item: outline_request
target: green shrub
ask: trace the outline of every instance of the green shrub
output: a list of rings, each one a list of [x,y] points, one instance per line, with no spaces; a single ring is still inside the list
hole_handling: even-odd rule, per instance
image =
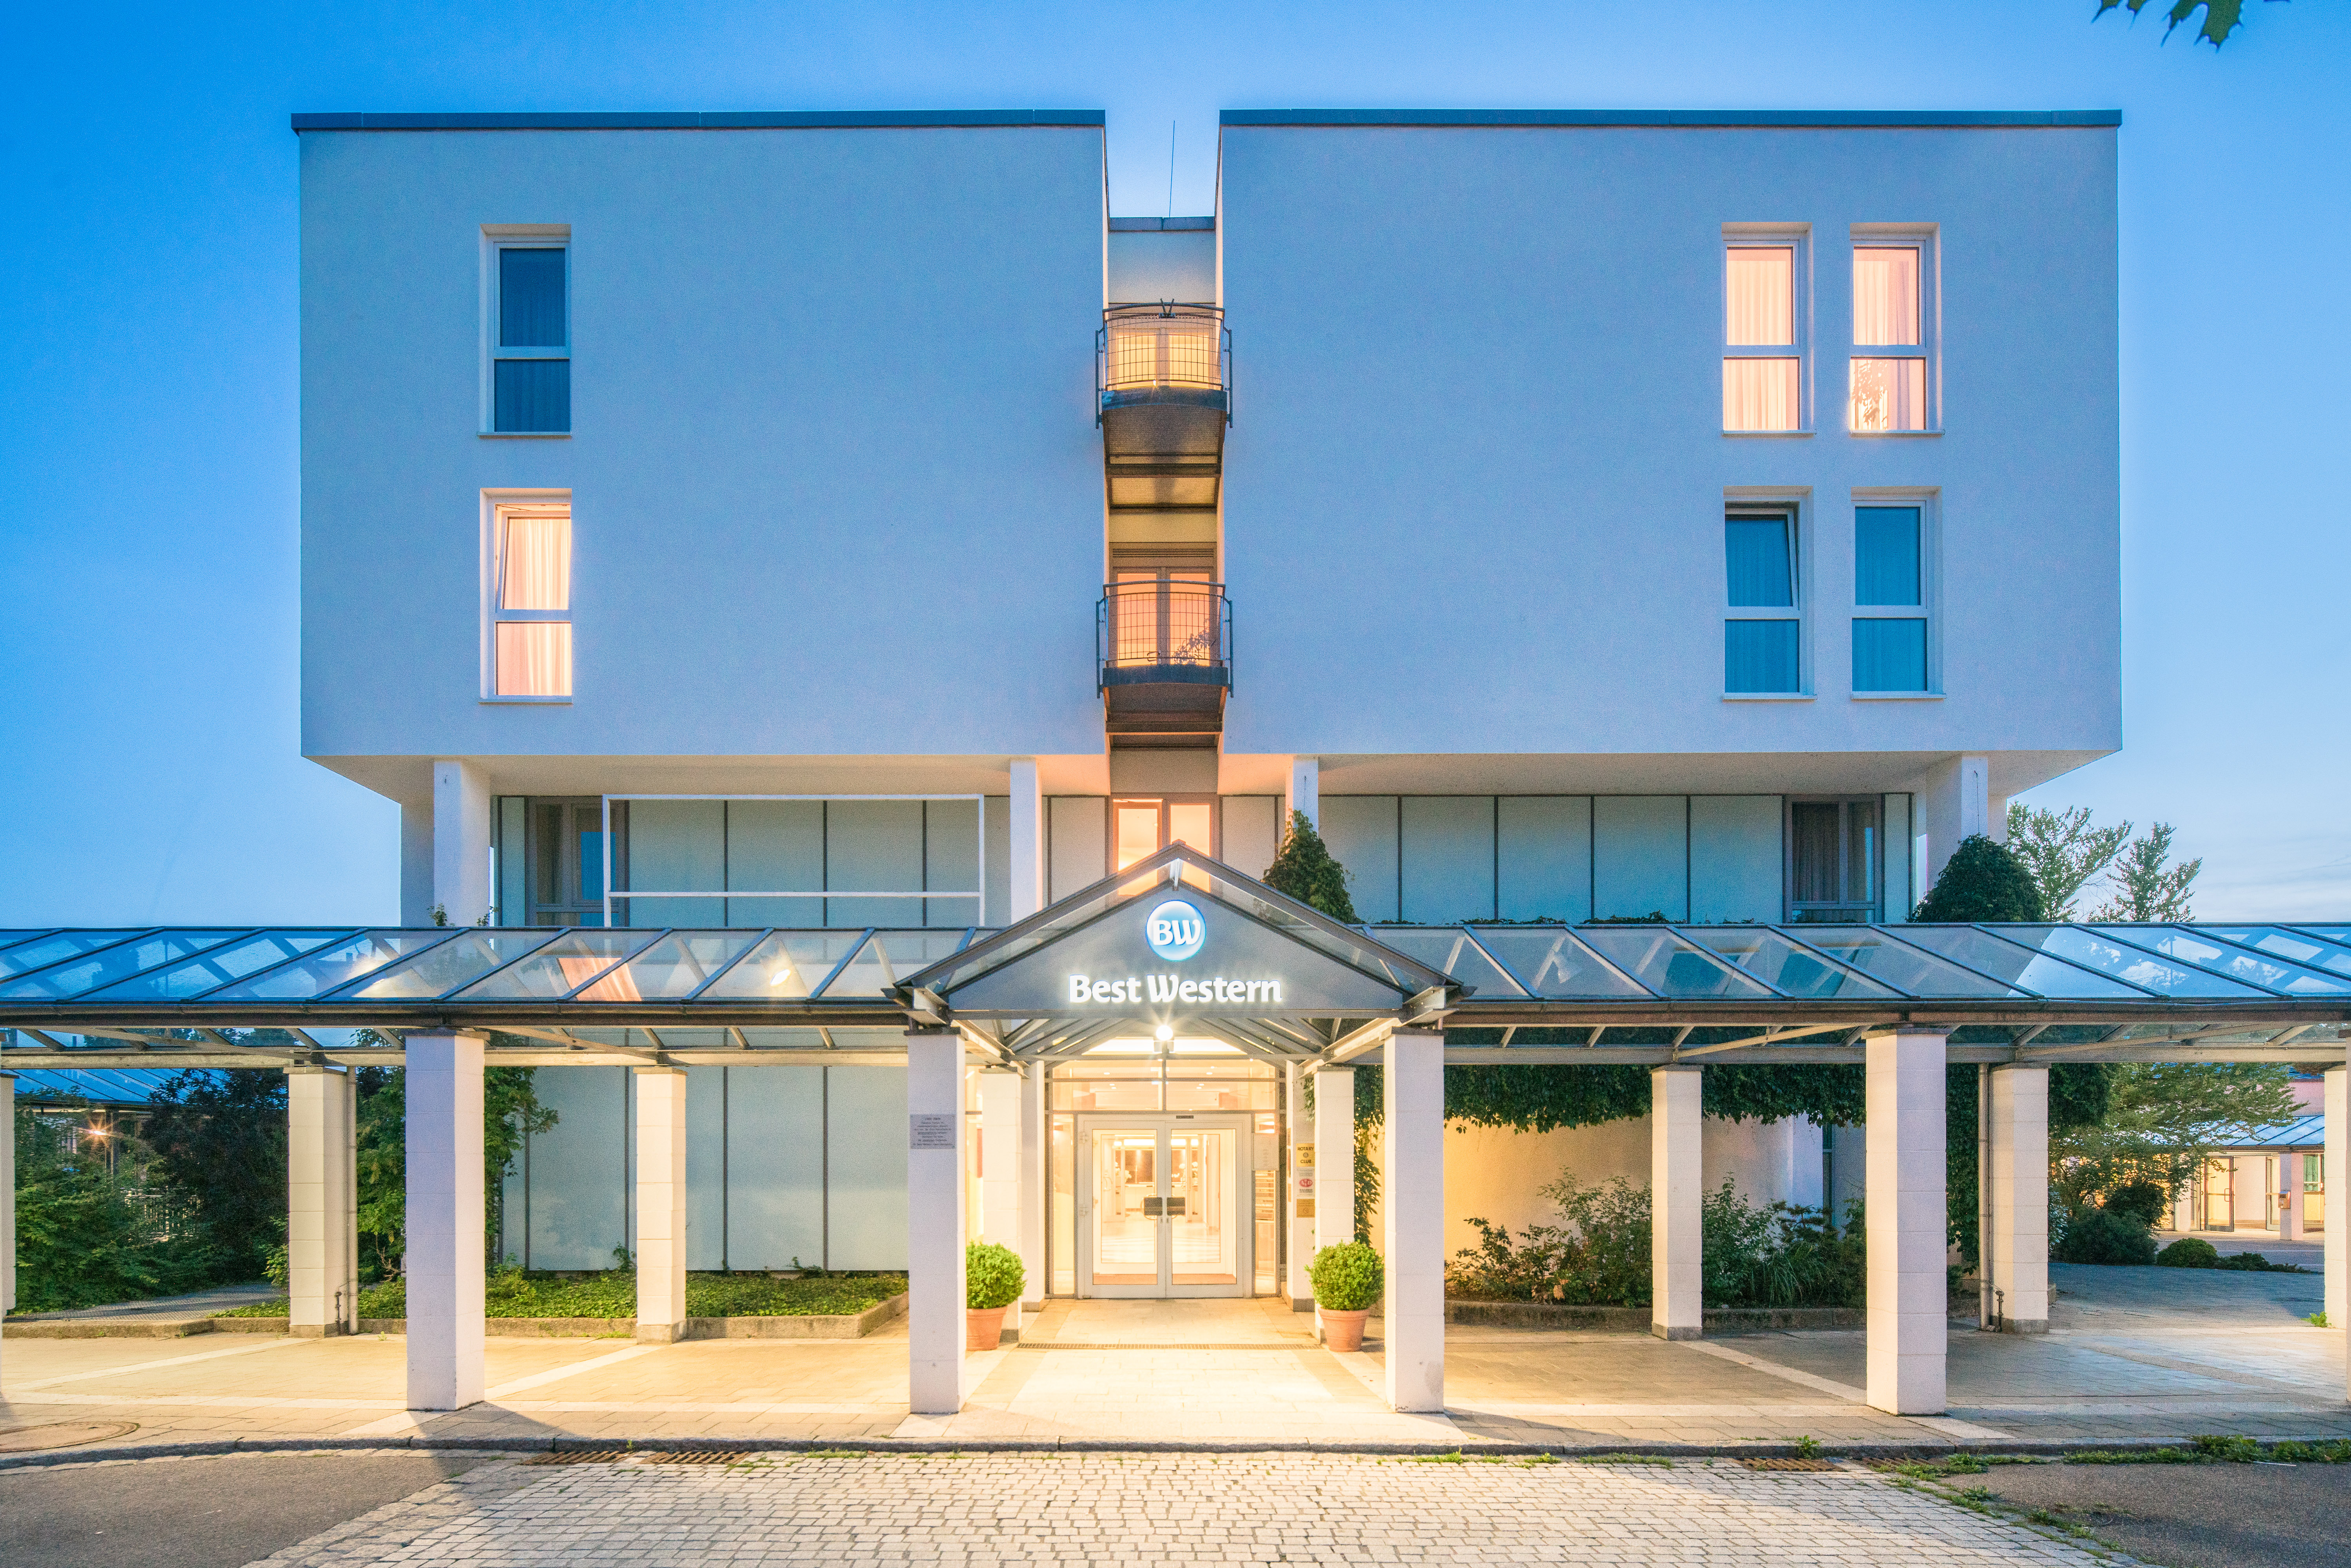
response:
[[[1001,1309],[1019,1300],[1025,1285],[1025,1270],[1017,1254],[999,1244],[974,1243],[967,1246],[966,1262],[967,1307],[974,1311]]]
[[[1603,1186],[1581,1187],[1569,1176],[1541,1190],[1559,1207],[1563,1226],[1528,1226],[1515,1245],[1508,1229],[1472,1218],[1482,1238],[1479,1247],[1462,1250],[1447,1270],[1447,1292],[1465,1299],[1531,1301],[1560,1304],[1642,1306],[1651,1300],[1650,1244],[1651,1210],[1647,1190],[1618,1177]]]
[[[1980,833],[1961,840],[1926,899],[1917,907],[1911,918],[1924,923],[2041,921],[2045,915],[2039,887],[2029,870],[2006,847]]]
[[[2262,1254],[2251,1251],[2221,1256],[2216,1266],[2220,1269],[2242,1271],[2305,1272],[2314,1271],[2294,1264],[2272,1262]]]
[[[1317,1305],[1329,1312],[1365,1311],[1380,1300],[1384,1291],[1384,1270],[1379,1253],[1367,1243],[1356,1241],[1323,1248],[1315,1253],[1309,1265],[1309,1277]]]
[[[2154,1261],[2159,1266],[2180,1268],[2214,1268],[2219,1266],[2220,1253],[2210,1242],[2198,1238],[2183,1237],[2165,1247],[2156,1256]]]
[[[1866,1304],[1865,1239],[1858,1206],[1853,1207],[1842,1231],[1826,1212],[1777,1202],[1763,1207],[1742,1200],[1728,1179],[1720,1188],[1704,1197],[1701,1212],[1703,1299],[1706,1305],[1723,1307],[1859,1307]]]
[[[2161,1185],[2147,1181],[2130,1181],[2118,1186],[2105,1196],[2102,1205],[2107,1211],[2135,1217],[2151,1228],[2169,1207],[2168,1196]]]
[[[2106,1265],[2147,1265],[2158,1261],[2157,1247],[2149,1228],[2135,1215],[2118,1212],[2111,1208],[2092,1208],[2068,1211],[2064,1218],[2062,1232],[2051,1248],[2051,1259],[2068,1263]]]

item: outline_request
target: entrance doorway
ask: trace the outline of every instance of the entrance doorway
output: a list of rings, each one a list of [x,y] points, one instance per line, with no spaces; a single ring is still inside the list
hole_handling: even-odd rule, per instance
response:
[[[1077,1281],[1080,1297],[1209,1297],[1250,1295],[1254,1274],[1249,1209],[1250,1126],[1247,1116],[1177,1115],[1078,1117]]]

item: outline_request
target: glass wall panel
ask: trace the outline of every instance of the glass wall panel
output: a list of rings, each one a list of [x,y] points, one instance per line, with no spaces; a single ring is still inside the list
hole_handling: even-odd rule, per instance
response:
[[[986,851],[985,875],[986,907],[980,925],[1000,926],[1010,923],[1010,804],[1008,797],[991,796],[986,800],[985,826]]]
[[[1217,857],[1249,876],[1261,876],[1278,853],[1281,829],[1280,796],[1225,796],[1221,802],[1222,854]]]
[[[499,797],[496,803],[496,923],[500,925],[525,925],[529,923],[526,810],[527,802],[522,796]]]
[[[924,803],[925,881],[919,884],[928,888],[977,890],[980,887],[979,804],[975,800],[931,800]],[[935,926],[966,927],[979,924],[979,901],[973,897],[925,899],[923,924]]]
[[[826,891],[914,890],[924,886],[924,802],[832,800],[826,803]],[[919,926],[924,923],[922,899],[847,899],[828,897],[824,902],[826,925],[840,926]]]
[[[821,1262],[825,1255],[825,1073],[835,1071],[818,1066],[757,1066],[726,1068],[727,1265],[737,1270],[786,1269]]]
[[[1049,1158],[1050,1220],[1048,1237],[1050,1291],[1056,1295],[1073,1295],[1075,1291],[1075,1233],[1074,1210],[1075,1155],[1074,1116],[1068,1114],[1049,1115]]]
[[[727,1220],[726,1159],[730,1133],[726,1066],[695,1066],[686,1067],[687,1269],[711,1271],[727,1267]],[[664,1031],[664,1039],[674,1044],[684,1044],[683,1031]]]
[[[1052,797],[1046,801],[1050,830],[1049,862],[1049,902],[1061,899],[1103,878],[1107,873],[1108,799],[1102,797]]]
[[[1917,901],[1912,876],[1912,853],[1911,796],[1907,793],[1884,795],[1881,804],[1883,910],[1886,919],[1907,920]]]
[[[824,885],[824,801],[737,800],[727,802],[725,885],[729,888],[763,892],[821,891]],[[822,899],[748,898],[726,901],[725,923],[731,925],[790,927],[822,925]]]
[[[1693,796],[1689,804],[1691,920],[1700,922],[1771,921],[1781,908],[1782,882],[1782,799],[1775,796]]]
[[[1593,916],[1601,919],[1662,913],[1670,920],[1687,919],[1689,820],[1687,797],[1676,796],[1601,796],[1593,800]]]
[[[827,1071],[828,1268],[848,1270],[901,1270],[906,1266],[906,1073],[903,1067],[831,1067]]]
[[[532,1083],[541,1103],[558,1113],[555,1130],[531,1137],[528,1266],[544,1270],[603,1270],[614,1266],[613,1249],[633,1246],[628,1214],[632,1135],[628,1118],[629,1069],[613,1067],[540,1068]]]
[[[1399,896],[1403,921],[1416,924],[1441,924],[1491,919],[1496,913],[1495,800],[1491,796],[1405,796],[1399,800]]]
[[[1583,796],[1516,796],[1497,800],[1497,915],[1503,919],[1555,919],[1574,923],[1590,917],[1592,799]]]
[[[678,892],[723,889],[726,883],[726,803],[717,800],[638,800],[629,802],[626,886],[630,891]],[[632,925],[705,928],[725,925],[726,902],[716,899],[631,898],[619,913]]]
[[[1398,803],[1395,796],[1326,796],[1322,797],[1320,831],[1332,852],[1351,873],[1350,894],[1359,916],[1365,921],[1394,921],[1401,918],[1397,856]]]

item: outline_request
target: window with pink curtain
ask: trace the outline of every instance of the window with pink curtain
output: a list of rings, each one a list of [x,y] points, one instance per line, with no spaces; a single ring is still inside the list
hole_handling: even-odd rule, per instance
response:
[[[1860,434],[1919,432],[1928,430],[1927,358],[1919,350],[1924,343],[1921,279],[1921,248],[1916,246],[1857,245],[1853,251],[1854,314],[1848,429]]]
[[[1797,431],[1802,427],[1802,361],[1796,350],[1796,247],[1792,245],[1731,244],[1725,246],[1723,429],[1737,432]]]
[[[500,697],[565,697],[572,695],[572,652],[569,604],[570,558],[570,518],[568,507],[500,507],[496,516],[496,579],[494,591],[494,693]]]
[[[571,627],[567,622],[501,622],[496,627],[497,695],[505,696],[569,696],[571,693]]]

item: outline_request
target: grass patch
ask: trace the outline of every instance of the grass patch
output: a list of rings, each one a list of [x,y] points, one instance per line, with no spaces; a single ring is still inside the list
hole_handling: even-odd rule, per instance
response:
[[[686,1281],[686,1315],[695,1317],[849,1315],[861,1312],[907,1290],[906,1276],[895,1273],[835,1275],[784,1280],[763,1275],[690,1272]],[[612,1270],[583,1277],[564,1277],[543,1271],[507,1270],[489,1278],[484,1309],[489,1318],[635,1318],[637,1278],[632,1271]],[[406,1315],[404,1281],[392,1281],[361,1290],[358,1315],[368,1319],[403,1319]],[[216,1317],[285,1318],[289,1303],[282,1298],[211,1314]]]
[[[1588,1456],[1576,1456],[1575,1462],[1584,1464],[1636,1465],[1662,1468],[1672,1468],[1673,1460],[1668,1458],[1620,1452]]]
[[[2288,1439],[2264,1444],[2246,1436],[2205,1435],[2191,1437],[2189,1447],[2169,1447],[2143,1450],[2082,1450],[2063,1456],[2067,1463],[2118,1465],[2123,1464],[2296,1463],[2351,1464],[2351,1438],[2314,1442]]]

